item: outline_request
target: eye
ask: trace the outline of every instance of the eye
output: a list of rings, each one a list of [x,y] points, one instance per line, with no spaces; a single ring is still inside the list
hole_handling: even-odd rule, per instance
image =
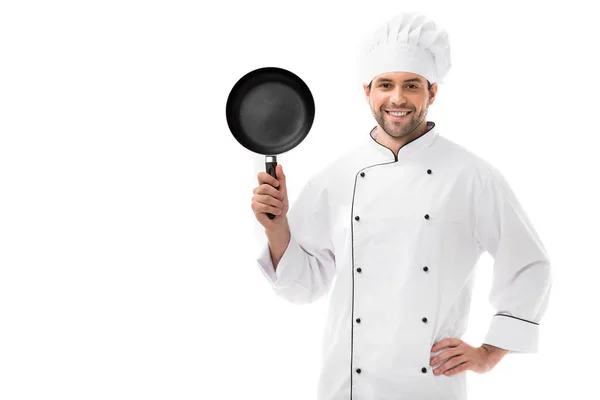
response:
[[[406,85],[413,88],[414,89],[418,89],[418,85],[414,84],[408,84],[410,85]]]
[[[381,87],[386,85],[390,85],[390,83],[382,83],[378,86]]]

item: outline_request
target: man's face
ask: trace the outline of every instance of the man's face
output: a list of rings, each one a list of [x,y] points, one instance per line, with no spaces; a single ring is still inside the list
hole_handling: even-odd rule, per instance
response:
[[[389,135],[396,138],[404,137],[408,135],[425,120],[429,105],[433,103],[437,90],[437,84],[432,84],[431,93],[429,93],[426,79],[420,75],[404,72],[393,72],[379,75],[372,80],[370,90],[366,84],[363,87],[373,115],[380,127]],[[395,116],[390,113],[403,112],[409,111],[406,116]]]

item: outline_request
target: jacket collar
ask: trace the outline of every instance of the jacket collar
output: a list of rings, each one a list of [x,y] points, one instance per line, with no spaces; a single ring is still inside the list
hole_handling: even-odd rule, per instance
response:
[[[436,138],[439,134],[434,122],[428,120],[427,125],[427,130],[424,134],[401,147],[398,153],[398,157],[397,160],[392,150],[376,141],[377,131],[377,126],[370,131],[369,140],[371,147],[377,152],[388,159],[396,161],[405,159],[416,155],[421,151],[431,146]]]

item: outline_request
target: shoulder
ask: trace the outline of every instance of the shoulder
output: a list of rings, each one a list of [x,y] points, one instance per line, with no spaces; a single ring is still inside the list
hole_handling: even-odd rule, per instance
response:
[[[361,160],[365,158],[365,154],[368,150],[367,146],[363,145],[357,145],[344,153],[325,162],[322,168],[316,171],[311,177],[312,184],[316,187],[323,187],[323,188],[335,186],[335,184],[341,177],[345,176],[350,172],[360,169]]]
[[[439,136],[436,140],[435,146],[432,146],[432,156],[439,159],[443,159],[445,163],[450,164],[457,172],[482,186],[491,177],[500,177],[502,176],[498,168],[487,159],[476,153],[471,149],[448,138],[443,136]]]

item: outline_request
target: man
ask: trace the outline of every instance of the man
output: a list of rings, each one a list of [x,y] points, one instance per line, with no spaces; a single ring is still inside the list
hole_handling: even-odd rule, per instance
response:
[[[426,121],[428,107],[434,102],[438,88],[450,67],[448,36],[435,22],[421,15],[408,13],[397,16],[376,32],[362,54],[361,67],[364,92],[377,124],[363,144],[337,160],[309,179],[290,210],[282,165],[277,166],[277,179],[260,171],[251,206],[257,219],[265,228],[267,242],[256,261],[278,295],[294,303],[311,303],[332,290],[323,340],[323,365],[318,385],[318,400],[467,399],[466,371],[489,372],[506,353],[537,352],[539,323],[546,310],[552,281],[549,260],[545,248],[503,175],[488,162],[441,135],[435,123]],[[490,300],[496,311],[483,344],[477,348],[460,340],[466,329],[476,262],[485,250],[494,258],[493,283]],[[264,214],[276,214],[272,221]]]

